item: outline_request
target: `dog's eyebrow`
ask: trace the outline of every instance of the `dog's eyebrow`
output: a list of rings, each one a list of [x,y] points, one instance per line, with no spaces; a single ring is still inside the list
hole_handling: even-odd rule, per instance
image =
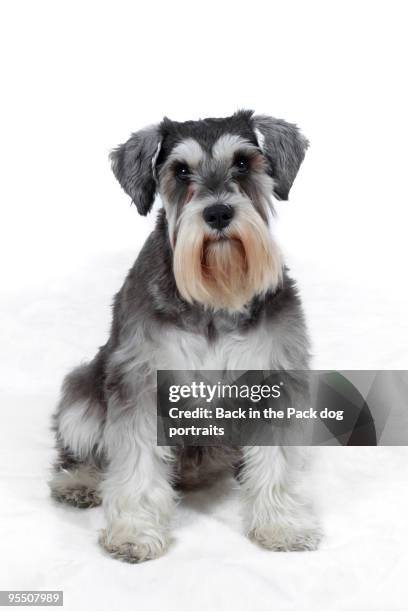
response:
[[[205,159],[205,152],[197,141],[192,138],[188,138],[178,143],[172,150],[168,158],[169,162],[180,161],[186,162],[190,167],[195,168]]]
[[[247,140],[240,136],[235,134],[224,134],[215,142],[212,148],[212,156],[219,160],[227,161],[232,160],[235,153],[239,150],[251,152],[257,150],[255,146]]]

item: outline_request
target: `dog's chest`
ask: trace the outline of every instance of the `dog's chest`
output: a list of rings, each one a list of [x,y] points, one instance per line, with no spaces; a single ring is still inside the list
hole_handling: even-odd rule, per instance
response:
[[[268,328],[263,325],[256,329],[240,331],[238,330],[220,335],[213,340],[202,334],[176,329],[170,329],[158,339],[157,348],[155,352],[156,369],[198,369],[211,370],[270,369],[277,369],[291,366],[287,361],[283,339],[278,329]]]

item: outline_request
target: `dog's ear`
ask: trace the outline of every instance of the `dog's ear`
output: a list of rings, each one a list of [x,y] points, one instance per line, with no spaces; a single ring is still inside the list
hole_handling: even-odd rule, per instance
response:
[[[275,183],[274,192],[281,200],[287,200],[293,182],[305,155],[306,150],[309,146],[309,142],[300,132],[296,125],[268,116],[255,116],[253,119],[255,132],[258,138],[259,145],[262,151],[269,162],[271,173]]]
[[[113,173],[126,193],[130,196],[138,211],[142,215],[146,215],[152,208],[156,192],[155,163],[160,150],[161,139],[158,126],[151,126],[131,135],[127,142],[119,146],[111,152],[110,157]]]

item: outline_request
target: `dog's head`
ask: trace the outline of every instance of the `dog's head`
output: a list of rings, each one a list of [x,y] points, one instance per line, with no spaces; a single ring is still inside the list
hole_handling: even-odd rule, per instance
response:
[[[255,116],[249,111],[240,111],[230,117],[219,119],[206,119],[198,121],[174,122],[166,118],[161,123],[134,134],[111,154],[113,170],[122,187],[135,203],[140,214],[145,215],[151,210],[157,190],[161,197],[167,217],[169,237],[173,250],[173,269],[179,293],[189,302],[198,302],[209,307],[240,311],[254,296],[276,288],[281,277],[282,265],[279,250],[269,230],[269,221],[273,196],[286,200],[305,153],[308,144],[295,125],[266,116]]]

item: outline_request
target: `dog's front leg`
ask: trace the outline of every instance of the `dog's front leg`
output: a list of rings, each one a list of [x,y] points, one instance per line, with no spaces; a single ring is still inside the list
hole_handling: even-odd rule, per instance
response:
[[[250,537],[266,548],[277,551],[304,550],[313,550],[317,548],[321,535],[319,525],[312,508],[300,489],[299,479],[303,470],[303,453],[298,447],[266,446],[244,447],[244,462],[240,477],[244,496],[246,528]]]
[[[170,521],[177,497],[171,485],[171,455],[167,447],[157,447],[155,437],[155,413],[152,409],[140,408],[135,411],[127,410],[107,422],[105,429],[105,447],[109,463],[102,487],[103,504],[108,527],[101,532],[100,543],[111,555],[122,560],[133,563],[158,557],[167,549],[170,539],[169,533]]]

